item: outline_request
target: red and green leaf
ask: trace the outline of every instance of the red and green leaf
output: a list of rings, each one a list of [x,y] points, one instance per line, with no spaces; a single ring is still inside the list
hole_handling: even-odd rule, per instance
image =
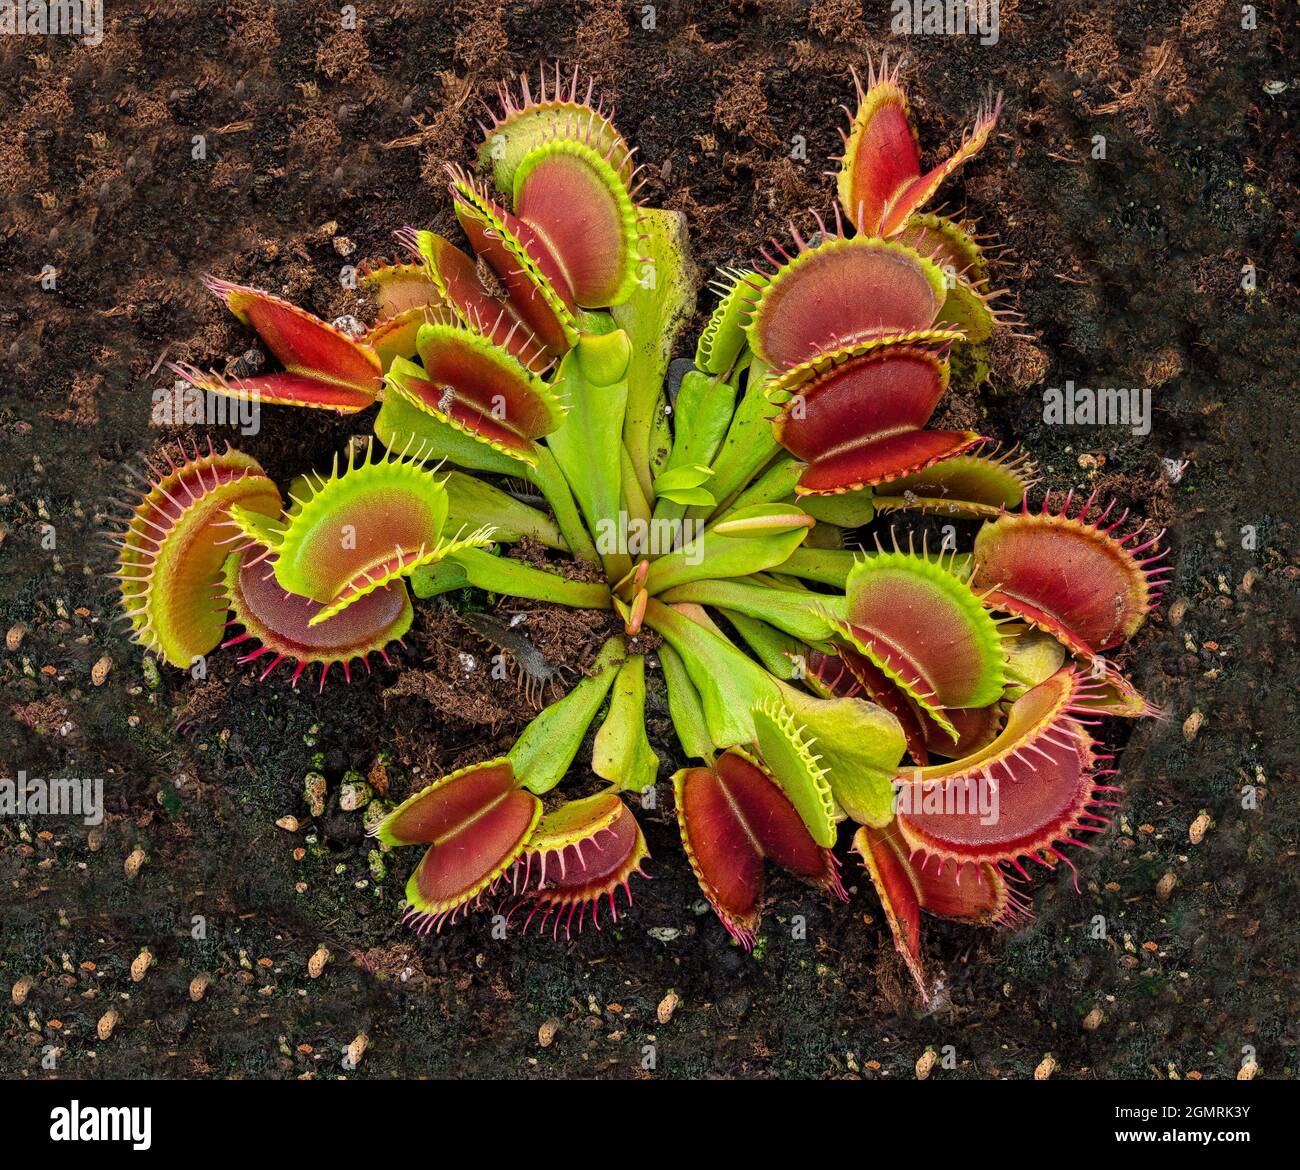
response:
[[[423,934],[453,920],[493,888],[522,855],[542,816],[542,802],[533,794],[521,788],[509,760],[501,758],[454,772],[402,803],[373,832],[380,841],[393,846],[428,844],[428,848],[405,888],[409,909],[404,920]]]
[[[865,93],[858,84],[858,108],[846,137],[838,183],[840,202],[850,220],[864,233],[886,237],[896,234],[916,211],[925,205],[945,179],[983,147],[996,123],[1002,99],[981,108],[972,127],[967,131],[956,153],[924,174],[921,169],[919,146],[906,96],[898,83],[898,66],[891,72],[884,60],[878,73],[873,66]]]
[[[134,639],[174,666],[189,669],[196,658],[209,652],[220,642],[226,614],[214,598],[223,563],[231,550],[228,510],[235,505],[268,518],[278,516],[281,506],[280,492],[253,458],[231,449],[217,455],[209,445],[208,454],[200,455],[197,449],[187,458],[182,450],[180,463],[164,448],[158,466],[146,460],[146,487],[115,535],[118,546],[116,577]]]
[[[444,303],[461,323],[506,350],[534,373],[550,363],[545,348],[507,300],[488,289],[474,259],[437,234],[428,231],[405,228],[397,233],[398,240],[414,256],[419,258],[429,279],[433,283]]]
[[[996,866],[986,863],[947,862],[910,849],[895,825],[879,831],[865,826],[854,836],[853,849],[859,854],[877,892],[896,947],[925,1001],[930,1000],[931,984],[923,963],[920,916],[922,910],[937,916],[979,925],[1008,924],[1027,913],[1027,902],[1010,887],[1007,879]]]
[[[867,89],[863,90],[855,73],[858,106],[846,135],[838,182],[840,204],[849,220],[863,232],[879,234],[891,196],[920,175],[920,150],[906,94],[898,83],[901,61],[890,71],[887,58],[882,58],[879,73],[871,61]]]
[[[508,452],[475,433],[438,418],[415,403],[422,400],[436,401],[435,388],[424,376],[422,366],[397,358],[388,374],[389,390],[374,421],[374,432],[387,449],[413,452],[426,461],[447,460],[465,469],[509,476],[520,474],[523,456],[533,457],[531,450],[524,453]]]
[[[859,342],[923,331],[932,327],[946,294],[942,272],[936,265],[900,244],[861,236],[848,238],[832,234],[814,247],[800,246],[793,256],[783,251],[779,259],[768,257],[771,269],[761,287],[752,290],[753,310],[747,328],[751,348],[761,360],[778,371]]]
[[[273,562],[275,577],[286,591],[323,603],[312,624],[328,621],[366,595],[460,549],[485,545],[490,534],[484,531],[451,542],[442,536],[449,509],[447,493],[436,475],[415,459],[389,457],[375,460],[373,446],[360,464],[350,454],[348,467],[340,474],[337,458],[329,477],[316,480],[309,496],[295,499],[295,507],[287,516]]]
[[[795,456],[811,463],[847,448],[924,427],[948,386],[949,372],[945,356],[930,350],[910,346],[884,345],[830,366],[824,373],[804,383],[783,406],[775,424],[778,441]]]
[[[842,494],[910,475],[937,462],[951,458],[983,441],[977,433],[966,431],[935,431],[923,430],[948,385],[948,365],[944,352],[884,339],[853,352],[851,348],[829,356],[818,373],[807,363],[800,369],[809,375],[802,382],[793,376],[777,379],[768,395],[776,400],[787,394],[775,423],[775,434],[781,445],[807,464],[795,487],[798,494]]]
[[[227,640],[222,646],[241,646],[240,663],[271,657],[259,676],[264,679],[283,661],[293,664],[292,686],[310,664],[320,664],[322,690],[332,664],[339,664],[350,682],[352,661],[361,660],[369,671],[369,654],[377,653],[388,662],[387,645],[404,637],[414,617],[406,585],[400,581],[373,591],[322,624],[315,620],[323,608],[319,602],[285,591],[275,578],[266,547],[255,544],[231,555],[226,561],[224,591],[233,620],[226,624],[241,626],[244,632]]]
[[[817,458],[804,470],[796,490],[799,494],[841,494],[872,486],[899,474],[910,474],[942,460],[954,457],[986,441],[984,437],[974,432],[917,429],[878,438]]]
[[[409,263],[362,266],[357,282],[373,295],[378,312],[378,320],[382,322],[414,309],[436,309],[444,307],[447,303],[438,284],[433,279],[424,263]]]
[[[897,838],[897,830],[893,827],[877,830],[864,825],[854,837],[853,848],[859,854],[876,890],[896,947],[916,985],[923,1000],[928,1002],[931,994],[930,983],[923,963],[920,921],[921,900],[916,876],[907,860],[906,851]]]
[[[379,435],[408,436],[418,444],[426,442],[429,456],[444,454],[464,466],[492,465],[480,468],[507,474],[516,470],[500,466],[506,459],[536,467],[539,456],[536,445],[491,412],[485,412],[458,398],[453,390],[428,378],[422,366],[398,358],[389,372],[388,383],[392,391],[381,410],[376,430]],[[388,409],[396,403],[397,411]]]
[[[899,774],[898,825],[908,846],[956,862],[1018,863],[1023,856],[1051,865],[1045,858],[1064,859],[1057,848],[1060,843],[1083,845],[1073,834],[1100,831],[1109,822],[1093,808],[1111,803],[1106,798],[1111,789],[1096,782],[1094,745],[1080,719],[1089,715],[1079,702],[1088,692],[1087,684],[1068,668],[1017,699],[1009,709],[1004,730],[988,745],[970,756],[941,765],[907,770]]]
[[[472,178],[453,168],[449,185],[454,201],[456,215],[476,254],[488,262],[505,291],[513,314],[525,325],[552,357],[560,357],[577,342],[574,294],[558,258],[542,237],[533,229],[496,203]]]
[[[988,98],[977,110],[972,124],[964,133],[960,144],[954,153],[930,170],[899,187],[889,199],[879,230],[881,236],[890,236],[899,231],[909,218],[929,202],[946,179],[981,150],[994,130],[1001,108],[1002,101],[1000,93],[995,98],[991,93]]]
[[[511,356],[474,331],[447,324],[425,324],[418,333],[418,351],[428,383],[439,388],[438,398],[432,402],[422,396],[420,401],[430,413],[467,430],[476,432],[524,451],[536,440],[557,430],[564,418],[564,408],[550,385]]]
[[[382,386],[382,365],[376,352],[304,310],[267,293],[208,276],[204,283],[242,322],[255,328],[271,353],[284,365],[287,372],[243,378],[229,378],[216,373],[204,373],[188,365],[175,364],[171,367],[187,381],[199,388],[233,397],[274,404],[297,405],[351,413],[373,404]]]
[[[514,175],[515,216],[542,240],[559,265],[576,304],[591,308],[612,306],[625,302],[637,286],[637,211],[625,183],[607,159],[583,143],[559,139],[538,147],[523,157]]]
[[[939,322],[963,330],[968,341],[979,343],[988,340],[999,320],[990,303],[1004,290],[988,290],[988,268],[977,242],[966,230],[947,217],[924,213],[912,216],[894,238],[940,265],[944,273],[947,294],[937,317]]]
[[[877,488],[874,496],[875,506],[881,512],[909,510],[944,516],[966,518],[995,518],[1006,509],[1019,506],[1036,480],[1037,466],[1026,453],[1018,453],[1015,448],[1001,454],[995,446],[992,450],[979,449],[935,464],[917,473],[891,480]]]
[[[942,563],[927,558],[895,551],[878,553],[861,561],[850,573],[846,587],[845,623],[839,629],[855,648],[867,657],[941,726],[951,728],[943,713],[946,708],[984,707],[998,700],[1006,684],[1006,659],[997,625],[966,582]]]
[[[576,68],[571,77],[562,78],[557,61],[553,74],[548,76],[545,66],[540,67],[536,94],[527,74],[520,74],[518,94],[507,83],[499,87],[500,113],[494,116],[492,126],[481,126],[485,138],[478,155],[479,172],[491,171],[494,187],[507,197],[514,193],[515,172],[523,159],[538,147],[555,140],[577,142],[595,151],[610,164],[625,184],[630,184],[634,174],[633,153],[614,126],[609,111],[593,100],[593,84],[581,88]]]
[[[1026,503],[1020,513],[1007,513],[983,526],[975,538],[972,586],[987,592],[986,604],[1025,620],[1059,638],[1071,652],[1086,657],[1121,644],[1136,632],[1158,595],[1159,582],[1170,569],[1160,564],[1165,552],[1157,551],[1161,532],[1152,535],[1146,522],[1125,531],[1128,510],[1113,520],[1114,503],[1099,511],[1093,495],[1075,515],[1071,515],[1072,492],[1058,508],[1050,511],[1046,498],[1041,511],[1030,513]]]
[[[752,948],[761,916],[764,859],[770,859],[809,883],[843,897],[836,863],[830,851],[817,845],[800,816],[775,780],[740,750],[731,749],[719,757],[714,768],[686,768],[673,776],[678,820],[685,851],[705,895],[730,935],[747,950]]]
[[[545,815],[530,839],[523,859],[517,863],[512,881],[524,894],[521,905],[529,908],[525,930],[535,915],[541,913],[540,930],[551,921],[553,935],[558,933],[562,921],[565,934],[568,938],[576,911],[578,917],[577,928],[581,932],[588,910],[598,930],[601,899],[608,901],[611,918],[617,920],[616,892],[621,888],[631,904],[630,880],[649,856],[643,833],[631,810],[615,792],[605,791],[583,799],[568,801]]]

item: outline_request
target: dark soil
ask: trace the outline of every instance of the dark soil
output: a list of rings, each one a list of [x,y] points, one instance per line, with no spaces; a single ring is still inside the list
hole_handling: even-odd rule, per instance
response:
[[[0,310],[0,619],[26,633],[0,656],[0,775],[104,777],[109,817],[97,831],[70,819],[0,818],[0,984],[36,980],[27,1000],[0,1013],[0,1074],[15,1076],[909,1077],[925,1047],[952,1048],[955,1077],[1026,1077],[1049,1050],[1062,1077],[1231,1077],[1252,1052],[1265,1077],[1297,1069],[1297,512],[1297,87],[1272,5],[1245,31],[1238,3],[1002,3],[998,45],[966,37],[891,37],[883,2],[657,3],[653,30],[631,3],[358,3],[359,28],[340,29],[339,4],[195,3],[109,6],[110,29],[97,49],[64,39],[8,38],[0,48],[0,267],[13,282]],[[344,774],[355,770],[396,800],[451,768],[500,750],[533,709],[513,678],[467,695],[448,693],[446,660],[486,648],[430,602],[400,664],[352,685],[293,691],[220,653],[205,680],[149,671],[121,632],[96,530],[129,461],[175,433],[149,427],[150,391],[167,383],[164,360],[225,367],[254,341],[199,285],[205,271],[277,291],[327,318],[362,310],[340,267],[393,252],[391,231],[409,223],[453,233],[442,165],[468,159],[496,79],[556,56],[595,75],[649,171],[645,202],[686,211],[701,268],[742,261],[788,218],[829,206],[850,69],[885,48],[912,58],[906,74],[929,156],[950,150],[989,83],[1008,98],[998,138],[945,192],[1008,246],[999,272],[1035,341],[999,340],[991,386],[958,385],[946,410],[1036,454],[1049,488],[1095,487],[1170,526],[1178,574],[1123,665],[1170,717],[1137,726],[1120,757],[1126,797],[1119,825],[1068,875],[1041,885],[1034,922],[1003,934],[931,922],[926,957],[949,978],[936,1010],[919,1012],[867,882],[850,866],[851,904],[837,908],[775,875],[757,954],[739,952],[705,908],[678,844],[667,784],[643,812],[654,872],[618,924],[568,941],[498,932],[483,914],[441,937],[418,939],[396,924],[410,856],[393,854],[372,874],[361,815],[338,806]],[[327,460],[370,421],[269,410],[258,436],[233,439],[282,482]],[[1153,387],[1152,433],[1045,426],[1041,390],[1064,383]],[[312,818],[302,788],[312,770],[328,781],[325,811]],[[359,1070],[344,1072],[343,1047],[363,1032],[371,1042]],[[667,723],[654,710],[652,736],[670,774]],[[552,616],[536,618],[537,635],[563,657]],[[122,1017],[109,1041],[96,1039],[96,1022],[112,1007]],[[318,980],[306,968],[320,944],[334,956]],[[655,1015],[669,988],[681,998],[668,1024]],[[144,947],[155,960],[140,982],[128,970]],[[213,980],[200,1002],[186,990],[202,971]],[[133,881],[123,863],[136,848],[148,858]],[[112,673],[95,687],[90,668],[106,654]],[[1203,811],[1211,825],[1198,845],[1188,828]],[[1161,461],[1188,464],[1176,484]]]

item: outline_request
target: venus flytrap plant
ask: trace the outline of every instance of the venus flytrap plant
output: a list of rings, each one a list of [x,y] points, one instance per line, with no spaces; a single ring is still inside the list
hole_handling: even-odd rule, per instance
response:
[[[614,614],[624,633],[608,639],[588,674],[531,720],[507,755],[457,771],[409,798],[374,829],[383,843],[425,847],[407,885],[408,919],[420,930],[438,929],[494,896],[555,932],[594,919],[646,860],[646,843],[628,800],[654,785],[662,764],[647,735],[644,711],[657,664],[685,764],[672,778],[683,847],[705,895],[732,936],[748,949],[759,932],[768,860],[830,895],[845,897],[834,852],[846,820],[920,993],[931,994],[920,934],[920,911],[973,922],[1009,922],[1028,912],[1026,859],[1052,869],[1082,834],[1101,830],[1114,792],[1093,730],[1099,717],[1154,711],[1102,655],[1132,637],[1158,594],[1159,539],[1088,501],[1029,509],[1035,464],[974,431],[930,429],[956,347],[980,343],[1014,318],[993,305],[986,254],[969,227],[924,209],[943,180],[991,138],[1000,103],[989,103],[953,158],[924,173],[897,70],[872,69],[846,137],[834,216],[720,275],[718,301],[670,404],[664,375],[696,291],[681,215],[639,207],[635,157],[606,111],[557,74],[503,93],[500,114],[485,131],[476,174],[449,168],[449,195],[470,251],[426,230],[397,232],[408,259],[363,270],[377,319],[356,339],[266,293],[216,280],[209,287],[265,341],[285,370],[239,381],[181,368],[193,384],[221,393],[348,414],[379,404],[370,451],[280,491],[249,457],[210,451],[155,470],[124,523],[118,577],[136,637],[178,667],[220,642],[227,611],[268,664],[344,666],[400,639],[412,621],[412,601],[463,589]],[[982,522],[970,551],[900,540],[883,526],[874,552],[845,547],[846,534],[886,515],[928,514]],[[592,793],[567,800],[557,793],[591,736],[579,781]],[[545,563],[524,564],[507,550],[526,536],[549,549]]]

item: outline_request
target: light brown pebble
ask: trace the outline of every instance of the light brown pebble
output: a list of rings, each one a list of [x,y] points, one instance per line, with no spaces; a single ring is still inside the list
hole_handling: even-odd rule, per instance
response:
[[[1156,886],[1156,892],[1158,897],[1162,900],[1167,900],[1178,881],[1173,871],[1168,871],[1159,880]]]
[[[359,1033],[347,1047],[347,1056],[353,1068],[359,1066],[368,1048],[369,1042],[368,1037],[363,1033]]]
[[[197,1003],[203,999],[212,981],[212,977],[208,973],[203,972],[193,978],[189,986],[189,994],[192,1001]]]
[[[538,1030],[538,1043],[544,1048],[549,1047],[562,1027],[559,1019],[552,1017],[542,1023]]]
[[[1095,1007],[1082,1019],[1082,1027],[1088,1031],[1095,1031],[1101,1024],[1104,1020],[1104,1014],[1100,1008]]]
[[[1189,604],[1186,598],[1178,598],[1172,604],[1168,612],[1168,619],[1171,625],[1175,627],[1180,625],[1186,613]]]
[[[1034,1080],[1047,1080],[1052,1076],[1057,1066],[1057,1062],[1049,1052],[1042,1060],[1035,1069],[1033,1074]]]
[[[1202,811],[1189,826],[1188,834],[1189,840],[1193,845],[1200,845],[1212,823],[1210,816]]]
[[[11,990],[11,1000],[14,1005],[19,1006],[24,1004],[35,985],[35,981],[31,978],[24,976],[14,983]]]
[[[136,982],[142,981],[153,962],[153,955],[146,949],[142,949],[132,963],[130,970],[132,980]]]
[[[292,815],[287,815],[278,819],[275,823],[278,828],[290,833],[294,833],[298,831],[300,827],[300,823],[296,817]]]
[[[97,1024],[97,1037],[104,1042],[110,1039],[116,1026],[120,1020],[120,1014],[114,1009],[110,1009],[101,1016]]]
[[[1243,1065],[1238,1071],[1236,1075],[1236,1079],[1246,1081],[1255,1079],[1259,1071],[1259,1066],[1253,1059]]]
[[[934,1066],[938,1063],[937,1053],[932,1049],[927,1049],[915,1063],[915,1072],[918,1080],[927,1080]]]
[[[313,817],[320,817],[324,814],[327,783],[325,778],[322,774],[315,772],[308,772],[304,779],[304,799]]]
[[[146,856],[143,850],[136,848],[128,855],[124,862],[124,873],[130,879],[135,879],[146,861]]]
[[[331,957],[330,951],[325,946],[319,946],[309,959],[307,969],[310,978],[315,979],[320,977]]]
[[[1182,729],[1185,740],[1190,742],[1194,740],[1204,722],[1204,716],[1202,712],[1194,709],[1184,722]]]
[[[670,1022],[680,1002],[680,997],[673,988],[669,990],[657,1006],[656,1014],[659,1024],[666,1024]]]
[[[112,659],[106,655],[99,658],[92,667],[90,676],[94,687],[102,686],[108,677],[113,665]]]
[[[349,812],[363,809],[370,801],[373,795],[368,782],[351,780],[341,784],[339,806],[341,810]]]
[[[21,624],[16,624],[9,628],[6,634],[6,646],[8,650],[12,652],[16,651],[20,648],[26,632],[26,628]]]

